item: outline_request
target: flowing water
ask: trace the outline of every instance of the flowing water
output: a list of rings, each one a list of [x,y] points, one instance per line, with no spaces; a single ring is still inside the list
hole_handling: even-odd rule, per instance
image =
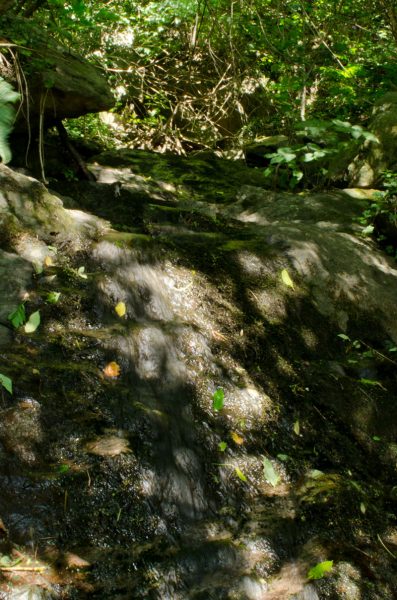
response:
[[[113,227],[83,252],[71,255],[67,246],[59,248],[52,265],[36,277],[26,306],[40,307],[43,322],[34,336],[16,332],[12,342],[0,349],[2,360],[13,373],[15,395],[2,397],[0,473],[1,481],[0,527],[2,580],[0,598],[149,598],[155,600],[252,600],[391,599],[397,596],[395,580],[397,536],[393,514],[394,498],[390,483],[392,460],[383,464],[384,473],[378,481],[377,452],[370,452],[330,403],[331,394],[351,398],[351,387],[337,385],[340,349],[329,352],[337,333],[306,299],[285,304],[271,294],[274,284],[268,263],[283,265],[280,257],[288,246],[280,240],[264,239],[252,225],[211,216],[211,204],[204,212],[197,197],[178,207],[170,184],[151,189],[144,178],[121,173],[125,179],[120,197],[113,196],[111,169],[95,166],[98,184],[60,185],[70,207],[78,204],[111,221]],[[332,559],[338,569],[314,583],[306,578],[310,566]],[[258,311],[258,296],[272,304],[273,320]],[[217,412],[213,405],[213,394],[221,388],[225,406]],[[49,291],[62,292],[57,304],[43,303]],[[115,311],[124,302],[126,314]]]

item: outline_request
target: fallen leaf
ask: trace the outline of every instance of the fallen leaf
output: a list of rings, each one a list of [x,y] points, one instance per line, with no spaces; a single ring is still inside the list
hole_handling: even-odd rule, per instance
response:
[[[308,579],[319,579],[323,578],[325,574],[331,571],[333,566],[333,561],[325,561],[320,563],[319,563],[310,569],[307,575]]]
[[[236,444],[241,445],[244,443],[244,438],[240,436],[237,432],[232,431],[231,433],[231,437]]]
[[[58,301],[60,297],[60,292],[52,291],[53,292],[49,292],[47,295],[46,301],[51,304],[56,304]]]
[[[294,284],[287,270],[285,269],[284,268],[281,272],[281,278],[284,284],[289,287],[294,288]]]
[[[40,324],[41,320],[40,315],[40,311],[35,311],[37,312],[32,313],[26,323],[24,328],[26,333],[34,333]]]
[[[120,370],[121,372],[120,366],[114,361],[113,361],[109,363],[104,367],[103,372],[106,377],[113,378],[117,378],[120,374]]]
[[[54,264],[53,260],[51,256],[47,255],[44,259],[44,265],[47,267],[53,266]]]
[[[115,307],[115,311],[119,317],[123,317],[126,313],[126,306],[124,302],[119,302]]]
[[[267,457],[263,456],[262,457],[263,469],[264,477],[267,482],[274,487],[279,483],[280,479],[280,477],[277,472],[276,472],[272,463]]]
[[[218,411],[222,409],[224,405],[224,392],[222,388],[218,388],[214,393],[212,397],[213,401],[213,410]]]
[[[237,467],[235,467],[235,472],[239,479],[246,483],[247,479],[243,472]]]

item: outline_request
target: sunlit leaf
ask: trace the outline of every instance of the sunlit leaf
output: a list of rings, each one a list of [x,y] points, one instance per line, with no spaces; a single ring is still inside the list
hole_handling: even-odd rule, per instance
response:
[[[284,268],[281,272],[281,278],[284,284],[287,286],[291,287],[292,289],[294,288],[294,284],[287,270],[285,269]]]
[[[365,514],[366,512],[366,506],[362,501],[360,504],[360,510],[362,514]]]
[[[294,433],[298,436],[300,435],[300,424],[299,420],[297,420],[294,422],[293,429]]]
[[[124,302],[119,302],[115,307],[115,311],[119,317],[123,317],[126,313],[126,306]]]
[[[350,341],[349,335],[348,337],[346,334],[340,333],[342,334],[338,334],[337,337],[338,337],[345,341]]]
[[[280,480],[280,476],[278,474],[275,470],[272,463],[267,457],[263,456],[262,458],[263,468],[264,477],[267,482],[274,487],[278,484]]]
[[[40,324],[41,320],[40,315],[40,311],[35,311],[37,312],[32,313],[29,318],[25,325],[25,332],[28,333],[34,333]]]
[[[288,460],[289,458],[289,456],[284,454],[277,454],[277,458],[280,458],[278,459],[284,462]]]
[[[371,235],[374,231],[374,226],[370,225],[368,225],[363,229],[361,233],[364,235]]]
[[[238,477],[241,481],[246,482],[247,480],[247,479],[243,472],[237,467],[235,467],[235,472]]]
[[[77,273],[78,276],[84,279],[87,279],[87,274],[85,272],[85,268],[86,267],[82,266],[78,268]]]
[[[25,323],[26,319],[25,306],[22,302],[17,308],[17,309],[8,315],[8,320],[10,320],[12,324],[15,328],[17,328]]]
[[[47,255],[44,260],[44,265],[47,267],[53,266],[54,263],[52,257],[48,255]]]
[[[308,579],[319,579],[323,578],[325,574],[330,572],[332,569],[333,565],[333,561],[326,561],[319,563],[310,569],[307,575]]]
[[[58,292],[52,291],[54,292],[49,292],[46,299],[48,303],[52,304],[56,304],[59,300],[61,294]]]
[[[0,374],[0,383],[11,395],[12,393],[12,380],[8,377],[2,374]]]
[[[223,441],[221,441],[220,443],[219,441],[218,447],[221,452],[224,452],[225,451],[227,447],[227,443]]]
[[[103,372],[106,377],[113,378],[117,378],[120,374],[120,370],[121,372],[120,366],[114,361],[113,361],[109,363],[104,367]]]
[[[358,381],[362,384],[370,386],[376,386],[381,388],[381,389],[386,391],[386,389],[382,384],[381,382],[374,380],[363,378],[362,378]]]
[[[232,431],[231,433],[231,437],[236,444],[241,445],[244,443],[244,438],[240,436],[237,432]]]
[[[222,409],[224,405],[224,392],[222,388],[218,388],[214,393],[212,397],[213,403],[213,410],[218,411]]]

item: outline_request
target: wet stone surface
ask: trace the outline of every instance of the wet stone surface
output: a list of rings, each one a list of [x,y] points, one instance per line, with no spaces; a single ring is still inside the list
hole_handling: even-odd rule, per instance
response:
[[[59,182],[59,190],[70,199],[65,203],[107,219],[110,224],[89,238],[81,214],[66,213],[80,222],[79,242],[59,243],[35,276],[22,278],[27,289],[26,314],[40,310],[41,325],[30,335],[21,327],[9,333],[9,343],[0,347],[1,370],[13,380],[13,395],[1,390],[0,411],[0,598],[99,598],[171,600],[323,600],[392,600],[397,592],[394,574],[397,551],[395,512],[396,363],[391,349],[396,342],[392,295],[397,291],[396,268],[358,235],[352,219],[358,208],[340,192],[317,196],[276,195],[259,187],[259,176],[239,165],[193,161],[129,151],[97,158],[93,168],[99,180],[97,184]],[[320,562],[333,560],[333,569],[320,580],[308,581],[308,570]],[[4,260],[8,270],[21,245],[11,239]],[[113,182],[122,177],[121,195],[114,196]],[[222,407],[213,404],[216,391],[222,392]],[[57,303],[48,302],[50,292],[60,293]],[[287,285],[283,270],[288,272],[292,285]],[[44,247],[50,241],[37,234]]]

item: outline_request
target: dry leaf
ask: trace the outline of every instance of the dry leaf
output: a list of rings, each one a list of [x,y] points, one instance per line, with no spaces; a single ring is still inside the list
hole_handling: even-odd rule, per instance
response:
[[[103,372],[105,376],[111,378],[115,378],[119,376],[120,374],[120,366],[114,361],[113,361],[109,363],[104,367]]]
[[[119,317],[123,317],[126,313],[126,306],[124,302],[119,302],[115,307],[115,311]]]
[[[47,267],[53,266],[54,264],[54,263],[51,256],[47,255],[44,259],[44,265]]]
[[[231,437],[236,444],[241,445],[244,443],[244,438],[240,436],[237,432],[232,431],[231,433]]]

